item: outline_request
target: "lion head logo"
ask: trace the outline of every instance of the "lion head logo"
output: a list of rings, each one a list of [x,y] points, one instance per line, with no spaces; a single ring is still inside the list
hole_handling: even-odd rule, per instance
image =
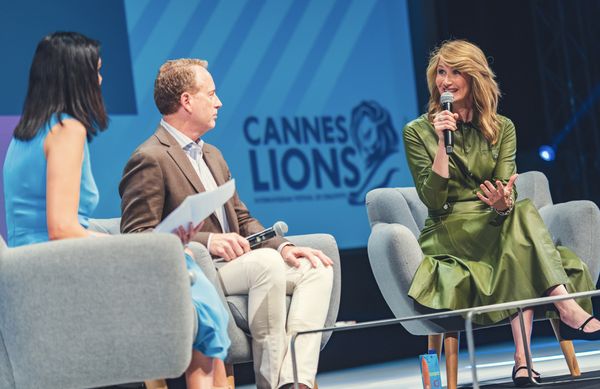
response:
[[[378,103],[374,101],[363,101],[352,110],[350,128],[351,137],[359,154],[364,158],[364,170],[363,179],[359,189],[349,195],[349,203],[357,205],[364,205],[364,200],[367,192],[371,189],[378,187],[388,186],[392,179],[394,174],[399,171],[399,167],[388,157],[398,152],[398,146],[399,138],[393,126],[389,112]]]
[[[363,101],[352,110],[350,130],[352,139],[359,153],[363,155],[366,169],[370,168],[378,162],[384,159],[389,155],[398,151],[398,136],[394,130],[389,112],[378,103],[374,101]]]

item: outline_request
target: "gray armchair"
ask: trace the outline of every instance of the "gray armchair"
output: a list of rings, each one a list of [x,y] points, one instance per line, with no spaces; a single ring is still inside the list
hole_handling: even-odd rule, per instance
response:
[[[189,365],[195,323],[189,290],[190,279],[183,260],[183,252],[179,240],[170,234],[141,235],[72,239],[37,244],[9,249],[0,237],[0,388],[45,388],[54,389],[98,387],[168,376],[179,376]]]
[[[420,200],[414,187],[407,188],[383,188],[370,191],[366,198],[367,211],[372,230],[368,241],[368,255],[376,281],[388,305],[397,318],[425,313],[407,294],[414,275],[422,259],[423,254],[417,240],[427,215],[427,208]],[[588,266],[594,280],[597,280],[600,270],[600,239],[596,236],[600,228],[600,210],[592,201],[572,201],[560,204],[553,204],[547,180],[543,173],[532,171],[520,174],[516,182],[519,199],[529,198],[535,204],[554,239],[555,243],[566,246],[574,250]],[[445,342],[448,382],[448,388],[456,387],[456,349],[458,345],[456,331],[463,330],[462,320],[448,320],[444,321],[413,321],[402,324],[412,335],[429,335],[429,347],[438,349],[438,354],[441,347],[441,336],[432,334],[450,333]],[[572,375],[580,375],[571,342],[561,340],[561,347]],[[557,321],[552,322],[557,334]]]
[[[215,286],[224,303],[229,309],[230,317],[228,333],[232,342],[226,362],[226,366],[230,377],[230,384],[233,388],[233,365],[252,361],[251,340],[249,330],[247,314],[247,295],[241,295],[225,296],[218,278],[217,271],[211,256],[206,247],[193,241],[189,247],[193,252],[196,261],[208,278]],[[286,237],[293,243],[297,245],[314,247],[321,250],[334,261],[334,280],[330,300],[330,304],[325,326],[329,327],[334,325],[337,317],[340,300],[341,284],[341,267],[338,248],[334,237],[327,234],[310,234]],[[99,231],[118,235],[120,218],[111,219],[95,219],[90,221],[90,228]],[[323,333],[321,347],[325,347],[332,333]],[[290,296],[287,300],[289,309]]]

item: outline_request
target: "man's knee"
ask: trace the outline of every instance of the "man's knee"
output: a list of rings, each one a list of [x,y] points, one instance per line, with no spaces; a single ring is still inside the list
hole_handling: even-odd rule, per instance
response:
[[[301,263],[301,268],[304,273],[304,279],[309,279],[313,282],[316,282],[322,285],[333,285],[333,277],[334,273],[333,266],[325,266],[319,259],[317,262],[317,266],[315,267],[307,260],[303,260]]]
[[[314,273],[313,277],[318,280],[319,283],[325,285],[333,285],[333,279],[334,273],[333,266],[327,266],[320,264],[321,265],[312,269]]]
[[[285,283],[285,270],[283,258],[281,256],[276,250],[268,248],[260,248],[262,249],[253,250],[253,259],[250,265],[253,271],[260,279],[268,279],[275,282]]]

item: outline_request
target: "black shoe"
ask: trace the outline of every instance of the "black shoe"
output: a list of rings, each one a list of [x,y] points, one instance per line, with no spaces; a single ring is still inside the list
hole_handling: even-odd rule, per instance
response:
[[[524,369],[527,370],[527,366],[525,365],[519,367],[513,366],[512,376],[512,380],[516,388],[517,387],[524,387],[529,386],[535,383],[541,383],[541,376],[536,371],[532,369],[532,372],[538,375],[538,377],[533,377],[533,383],[528,376],[524,376],[516,377],[517,372]]]
[[[538,383],[542,383],[542,379],[541,374],[532,368],[533,377],[537,382]]]
[[[589,322],[595,318],[594,316],[590,316],[579,328],[575,329],[565,324],[561,319],[559,327],[560,336],[565,340],[572,340],[576,339],[589,340],[600,340],[600,330],[592,332],[585,332],[584,328]]]

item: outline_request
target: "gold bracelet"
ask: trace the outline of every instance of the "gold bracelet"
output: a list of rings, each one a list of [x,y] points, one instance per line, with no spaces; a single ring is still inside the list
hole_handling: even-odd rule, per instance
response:
[[[508,202],[509,204],[508,208],[502,211],[495,209],[497,208],[491,207],[497,214],[501,216],[505,216],[509,215],[512,211],[514,207],[514,202],[511,193],[511,195]]]

